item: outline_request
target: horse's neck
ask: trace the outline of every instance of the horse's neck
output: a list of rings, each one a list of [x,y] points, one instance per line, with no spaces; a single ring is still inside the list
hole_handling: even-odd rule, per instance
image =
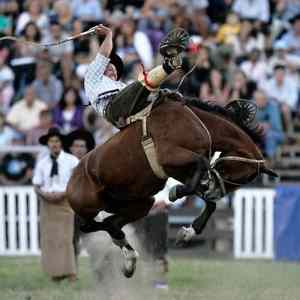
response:
[[[222,152],[224,156],[225,155],[241,155],[247,158],[253,158],[260,159],[263,157],[258,147],[246,133],[234,123],[221,116],[211,113],[202,110],[196,107],[192,106],[190,108],[199,119],[203,122],[207,129],[211,137],[212,144],[211,147],[213,152],[218,151]]]

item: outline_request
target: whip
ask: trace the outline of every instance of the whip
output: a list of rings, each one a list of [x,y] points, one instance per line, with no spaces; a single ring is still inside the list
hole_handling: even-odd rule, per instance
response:
[[[78,34],[76,34],[65,39],[57,42],[47,43],[45,44],[22,40],[19,38],[12,36],[5,36],[1,38],[0,37],[0,42],[4,40],[11,40],[15,41],[19,43],[24,43],[33,45],[39,47],[44,48],[48,48],[53,46],[57,46],[70,41],[90,35],[94,35],[96,32],[96,25],[88,30]]]

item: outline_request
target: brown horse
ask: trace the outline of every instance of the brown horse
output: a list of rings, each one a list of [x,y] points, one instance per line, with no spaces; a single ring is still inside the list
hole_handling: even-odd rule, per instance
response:
[[[207,205],[205,210],[193,223],[191,227],[182,229],[178,236],[179,242],[191,239],[193,235],[201,233],[208,219],[215,209],[215,201],[219,199],[225,194],[233,191],[241,185],[248,183],[262,173],[274,175],[267,167],[261,152],[253,140],[260,138],[260,132],[256,126],[252,127],[239,120],[236,110],[232,111],[215,106],[204,104],[198,100],[194,101],[165,101],[153,109],[148,120],[148,130],[154,141],[158,161],[168,177],[173,177],[184,184],[171,189],[170,198],[173,202],[181,196],[198,193],[203,197]],[[127,241],[122,227],[147,215],[153,204],[153,196],[164,187],[166,180],[157,177],[152,170],[141,145],[142,129],[141,121],[137,121],[119,132],[103,145],[97,147],[86,155],[74,171],[67,188],[68,198],[72,208],[82,219],[81,230],[86,233],[101,230],[107,231],[113,239],[114,243],[120,247],[125,258],[124,271],[125,276],[129,277],[133,275],[137,258],[137,254]],[[94,220],[98,213],[103,210],[113,214],[100,222]],[[215,151],[221,151],[221,156],[214,164],[210,162],[212,155]],[[245,114],[244,118],[249,117],[250,111]]]

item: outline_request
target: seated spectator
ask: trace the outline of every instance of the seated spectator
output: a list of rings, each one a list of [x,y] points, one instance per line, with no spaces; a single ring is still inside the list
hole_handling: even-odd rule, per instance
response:
[[[69,1],[65,0],[58,0],[54,2],[53,7],[54,15],[56,16],[57,20],[61,27],[64,32],[71,32],[72,30],[73,17],[71,5]]]
[[[118,53],[121,57],[125,64],[129,66],[137,60],[142,62],[146,69],[150,69],[153,65],[153,52],[150,40],[145,33],[138,30],[136,26],[136,22],[131,19],[124,19],[119,29],[120,33],[116,35],[116,40],[118,51]]]
[[[205,39],[207,39],[212,31],[213,31],[211,27],[211,22],[207,14],[206,13],[205,9],[198,8],[194,8],[191,12],[191,16],[189,17],[188,13],[185,11],[189,8],[188,7],[186,8],[180,7],[178,13],[177,18],[182,19],[182,21],[176,22],[176,18],[174,21],[174,25],[180,27],[187,29],[187,31],[201,36]]]
[[[7,124],[5,120],[5,115],[0,110],[0,146],[4,146],[11,145],[13,141],[14,140],[18,138],[19,132],[12,127]]]
[[[47,109],[47,105],[36,97],[36,95],[32,85],[28,86],[25,92],[24,98],[14,104],[11,108],[7,115],[7,122],[13,126],[18,130],[25,133],[27,131],[33,128],[39,124],[39,115],[41,111]]]
[[[26,25],[24,29],[21,34],[20,43],[15,43],[15,50],[14,57],[11,61],[11,66],[13,67],[16,77],[14,82],[14,86],[18,93],[18,94],[22,94],[26,85],[30,84],[34,80],[36,65],[36,61],[41,49],[35,45],[30,43],[39,43],[41,39],[41,33],[38,27],[34,22],[30,21]]]
[[[53,127],[53,121],[52,112],[49,110],[41,110],[39,116],[39,124],[35,127],[28,131],[26,135],[26,144],[29,145],[39,145],[39,139],[40,137],[48,132],[49,128]]]
[[[51,64],[46,62],[39,62],[37,66],[36,77],[32,84],[36,94],[38,98],[42,100],[50,108],[48,109],[53,109],[57,104],[61,98],[63,91],[63,85],[61,81],[54,76],[51,72]]]
[[[240,65],[241,70],[244,72],[248,79],[249,79],[257,83],[258,82],[262,82],[266,80],[267,66],[265,62],[262,57],[261,53],[259,49],[253,49],[248,55],[249,58]]]
[[[83,21],[88,22],[92,22],[99,21],[103,19],[103,13],[100,1],[94,0],[73,0],[71,1],[73,16],[82,20]]]
[[[16,152],[10,151],[2,157],[0,168],[0,183],[4,185],[20,185],[29,184],[31,181],[34,165],[34,157],[29,153]],[[19,134],[12,140],[12,145],[24,145],[25,137],[23,134]]]
[[[210,74],[210,71],[212,67],[212,61],[211,61],[209,49],[206,47],[201,47],[201,45],[200,44],[201,50],[197,49],[197,53],[194,54],[191,50],[188,53],[189,60],[191,64],[196,63],[197,65],[193,72],[190,75],[187,79],[190,81],[191,89],[190,94],[196,97],[200,96],[199,95],[199,89],[200,85],[204,82],[208,82]]]
[[[262,51],[264,51],[266,44],[266,40],[265,36],[257,25],[253,24],[248,20],[242,20],[240,26],[240,30],[238,35],[232,38],[229,44],[232,45],[234,53],[238,61],[242,60],[250,53],[255,49]]]
[[[225,106],[227,104],[228,94],[228,88],[226,83],[222,75],[218,70],[214,69],[212,69],[210,73],[210,76],[209,81],[207,81],[201,84],[200,88],[199,97],[202,101],[209,101],[221,106]]]
[[[273,71],[275,66],[278,65],[285,65],[287,68],[287,72],[289,76],[298,76],[297,72],[300,68],[300,57],[294,54],[289,53],[287,45],[283,40],[279,40],[274,43],[274,48],[273,46],[274,51],[273,55],[269,58],[267,65],[268,65],[268,75],[271,76],[273,75]]]
[[[40,49],[34,45],[26,42],[39,43],[41,39],[41,32],[38,26],[32,21],[31,21],[26,24],[26,25],[21,33],[21,37],[19,38],[25,43],[16,43],[17,51],[17,57],[22,57],[22,58],[26,57],[35,59]]]
[[[296,111],[297,109],[298,100],[299,86],[297,81],[291,81],[291,78],[287,78],[286,67],[283,65],[276,65],[274,68],[274,75],[271,79],[264,83],[262,82],[261,88],[266,92],[267,96],[275,100],[280,104],[284,119],[285,125],[284,123],[286,129],[289,129],[291,114],[292,111]]]
[[[253,89],[253,84],[249,83],[246,76],[244,72],[240,70],[238,70],[234,73],[233,78],[229,84],[230,84],[229,91],[229,100],[240,99],[251,99],[254,88]]]
[[[264,144],[263,147],[266,154],[269,158],[274,158],[279,145],[283,143],[285,137],[282,124],[281,118],[280,107],[277,102],[268,99],[267,95],[261,90],[256,90],[254,93],[254,99],[258,109],[256,117],[259,123],[263,128],[265,136]]]
[[[14,0],[2,0],[0,4],[0,14],[8,14],[13,15],[11,14],[16,14],[18,11],[19,10],[18,1]]]
[[[64,134],[66,134],[73,130],[77,129],[82,127],[82,121],[83,109],[82,105],[81,100],[77,92],[74,88],[70,87],[65,90],[63,95],[58,105],[54,110],[54,116],[53,120],[55,124],[59,126]]]
[[[253,0],[249,1],[241,0],[235,0],[233,3],[233,11],[238,14],[241,18],[248,19],[257,20],[261,22],[266,23],[269,21],[270,17],[270,8],[269,1],[267,0]]]
[[[7,57],[8,59],[9,52],[7,48],[2,48],[0,51],[0,107],[3,112],[7,112],[11,104],[12,99],[14,95],[13,83],[15,76],[14,72],[11,69],[6,63]]]
[[[118,132],[118,129],[114,127],[108,122],[103,118],[98,115],[95,111],[95,110],[90,107],[87,107],[84,112],[83,123],[84,121],[84,126],[87,130],[93,134],[96,144],[96,145],[103,144],[117,132]]]
[[[48,49],[49,55],[54,63],[56,68],[60,74],[66,86],[70,85],[70,81],[73,67],[73,53],[74,47],[72,41],[66,43],[60,44],[59,47],[51,47]],[[64,33],[60,24],[55,16],[50,19],[50,32],[43,38],[42,43],[46,43],[45,44],[58,42],[65,39],[69,37],[67,33]]]
[[[88,64],[90,57],[88,56],[91,56],[90,51],[93,50],[94,44],[95,43],[94,39],[84,38],[80,39],[78,39],[74,40],[73,45],[74,43],[74,54],[76,63],[80,65],[84,64]],[[73,26],[72,31],[73,29],[72,35],[76,35],[79,34],[84,31],[84,26],[81,20],[78,19],[73,21]],[[98,47],[96,44],[95,51],[97,51]]]
[[[300,56],[300,13],[298,13],[292,18],[290,20],[292,27],[286,34],[285,33],[281,40],[285,42],[290,53]]]
[[[23,30],[27,24],[31,21],[35,23],[39,28],[43,34],[48,30],[48,19],[46,15],[42,12],[42,6],[39,0],[28,0],[26,3],[26,10],[19,15],[17,20],[16,27],[16,35],[20,35]]]
[[[219,30],[217,34],[216,39],[218,43],[223,43],[227,44],[232,42],[233,38],[237,36],[240,30],[240,27],[239,18],[237,15],[233,13],[229,13],[226,18],[226,23],[220,26]]]

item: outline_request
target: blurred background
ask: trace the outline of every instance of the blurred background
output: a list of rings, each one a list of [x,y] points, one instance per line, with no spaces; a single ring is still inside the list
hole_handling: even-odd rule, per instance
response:
[[[100,23],[105,23],[113,29],[116,50],[125,63],[125,74],[121,81],[129,83],[136,79],[142,64],[149,70],[160,62],[158,51],[160,39],[173,27],[184,27],[191,36],[184,58],[183,70],[174,72],[162,86],[175,89],[183,75],[196,63],[196,68],[185,80],[180,90],[182,94],[197,97],[201,101],[209,101],[224,106],[234,99],[244,99],[255,102],[258,108],[257,117],[264,129],[265,139],[261,147],[271,167],[279,174],[280,178],[272,181],[266,176],[219,202],[217,210],[202,235],[182,249],[174,248],[174,241],[178,228],[188,224],[199,214],[202,204],[200,199],[192,197],[168,210],[168,245],[171,255],[208,256],[266,259],[300,261],[300,237],[298,233],[300,208],[300,116],[299,112],[300,26],[300,3],[296,0],[149,0],[145,1],[89,0],[0,0],[0,36],[14,35],[25,41],[41,43],[55,42],[83,31]],[[87,65],[97,52],[97,44],[92,38],[85,38],[45,50],[28,44],[0,40],[0,256],[39,255],[38,203],[31,184],[32,173],[38,156],[43,154],[44,149],[38,145],[38,138],[54,125],[59,126],[65,135],[78,128],[84,128],[93,134],[97,145],[101,144],[117,131],[93,111],[83,90],[83,79]]]

